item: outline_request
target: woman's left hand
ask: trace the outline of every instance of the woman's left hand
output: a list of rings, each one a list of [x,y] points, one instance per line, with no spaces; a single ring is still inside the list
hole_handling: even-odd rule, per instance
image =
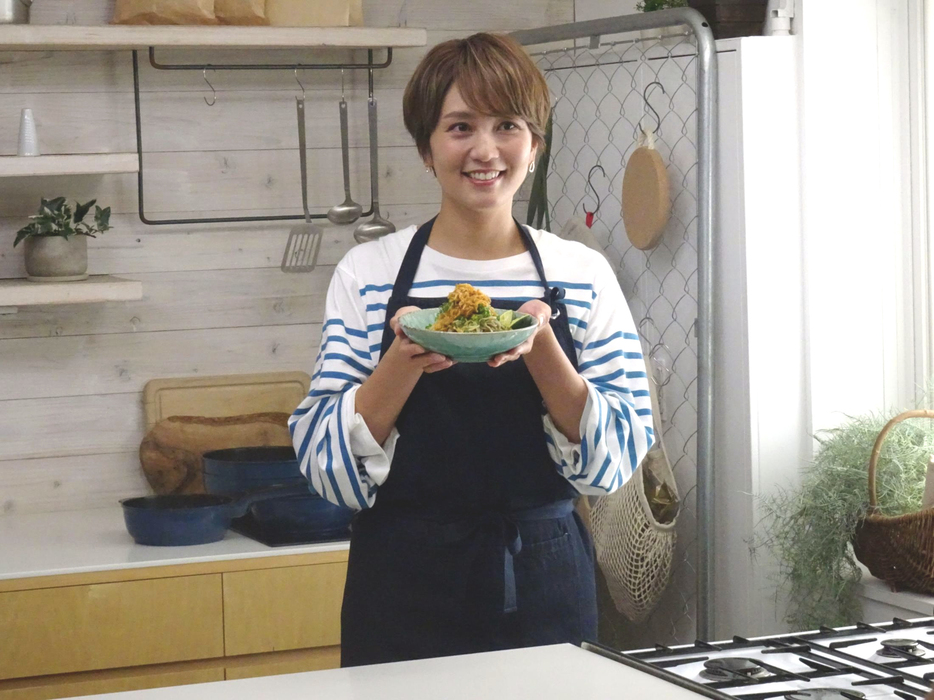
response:
[[[550,324],[551,308],[543,301],[536,299],[525,303],[519,308],[518,312],[531,315],[536,318],[537,324],[536,330],[531,336],[518,346],[506,352],[494,356],[486,363],[492,367],[497,367],[507,362],[516,360],[532,351],[535,340],[541,332],[551,332]]]

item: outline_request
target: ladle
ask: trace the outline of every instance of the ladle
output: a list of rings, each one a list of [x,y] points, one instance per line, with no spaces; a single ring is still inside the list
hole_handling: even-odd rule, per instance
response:
[[[370,168],[373,216],[372,220],[359,224],[354,233],[354,237],[358,244],[374,240],[395,231],[396,227],[389,221],[381,217],[379,209],[378,194],[378,181],[379,175],[378,158],[377,121],[377,102],[375,97],[370,97],[368,105],[368,114],[370,145]]]
[[[342,163],[345,199],[343,203],[331,207],[327,213],[327,217],[330,222],[336,224],[350,224],[357,220],[362,212],[362,206],[352,200],[350,192],[348,120],[347,105],[344,95],[343,70],[341,76],[341,83],[342,93],[339,105]]]

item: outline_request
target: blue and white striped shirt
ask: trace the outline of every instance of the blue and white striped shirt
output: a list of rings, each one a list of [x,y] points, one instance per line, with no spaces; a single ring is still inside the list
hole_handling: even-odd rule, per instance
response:
[[[373,371],[379,359],[387,303],[403,256],[417,228],[412,226],[380,239],[353,248],[336,267],[328,292],[321,342],[309,393],[288,422],[301,469],[318,493],[334,503],[361,510],[374,505],[379,487],[389,475],[398,432],[395,428],[382,446],[376,442],[353,405],[356,391]],[[588,397],[580,424],[581,444],[571,444],[546,414],[543,419],[543,435],[557,471],[581,493],[599,495],[614,491],[630,477],[654,441],[650,398],[641,347],[630,312],[611,267],[602,256],[579,243],[562,240],[551,233],[530,229],[551,286],[562,287],[581,375],[587,381]],[[528,252],[498,260],[468,260],[450,257],[425,247],[410,295],[418,297],[445,297],[458,282],[468,282],[493,298],[527,301],[545,293]]]

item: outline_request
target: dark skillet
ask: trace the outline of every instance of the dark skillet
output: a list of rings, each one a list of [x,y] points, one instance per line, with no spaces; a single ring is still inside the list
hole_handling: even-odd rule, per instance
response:
[[[274,486],[249,493],[239,498],[209,494],[164,495],[130,498],[121,501],[127,530],[138,544],[161,546],[194,545],[218,541],[224,538],[232,519],[245,515],[252,504],[263,500],[309,493],[309,485],[305,483]]]

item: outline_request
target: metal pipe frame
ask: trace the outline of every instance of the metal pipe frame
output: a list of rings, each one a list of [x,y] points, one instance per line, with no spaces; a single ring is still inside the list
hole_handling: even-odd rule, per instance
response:
[[[600,37],[634,31],[684,25],[692,29],[697,42],[698,56],[697,92],[698,208],[698,315],[695,330],[698,341],[698,381],[697,390],[698,412],[697,452],[697,611],[696,632],[698,640],[709,640],[714,631],[714,612],[710,603],[714,584],[714,508],[713,379],[714,375],[713,354],[713,234],[716,201],[715,183],[718,101],[717,67],[714,38],[708,23],[699,12],[691,8],[674,9],[591,20],[513,32],[510,35],[526,46],[589,38],[591,48],[599,44]]]
[[[139,168],[137,180],[138,196],[138,212],[140,220],[146,225],[173,225],[262,222],[305,220],[305,214],[243,217],[215,217],[172,219],[151,219],[145,214],[144,195],[144,154],[142,140],[142,125],[140,101],[140,85],[138,51],[132,51],[136,139]],[[368,59],[366,63],[329,64],[242,64],[225,65],[205,64],[160,64],[155,61],[154,47],[149,47],[150,63],[159,70],[205,70],[209,68],[217,70],[295,70],[299,69],[318,70],[340,69],[349,70],[368,70],[368,97],[372,100],[374,93],[373,70],[388,67],[392,61],[392,48],[387,48],[387,60],[381,63],[373,63],[373,49],[368,49]],[[375,212],[371,196],[371,204],[369,209],[361,213],[361,218],[369,216]],[[327,214],[310,214],[311,219],[327,219]]]

